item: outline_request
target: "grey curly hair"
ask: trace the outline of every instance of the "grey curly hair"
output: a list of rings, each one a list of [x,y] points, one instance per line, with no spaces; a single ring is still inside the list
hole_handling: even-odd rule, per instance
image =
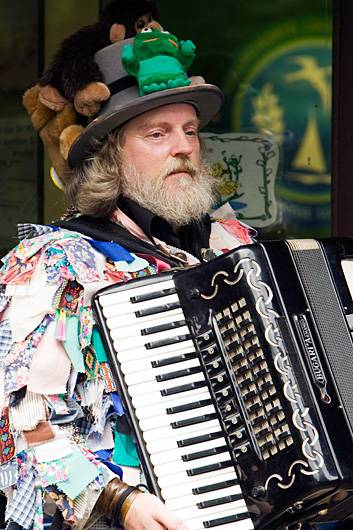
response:
[[[121,160],[122,156],[121,139],[121,129],[112,132],[102,140],[96,142],[94,156],[86,160],[81,166],[74,170],[71,178],[65,187],[65,194],[69,202],[69,210],[76,211],[82,214],[97,217],[109,217],[116,207],[116,202],[121,192]]]

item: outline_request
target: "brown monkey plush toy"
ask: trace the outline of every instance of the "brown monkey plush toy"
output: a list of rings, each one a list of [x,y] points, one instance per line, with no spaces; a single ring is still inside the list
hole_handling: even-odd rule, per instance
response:
[[[96,24],[86,26],[64,40],[49,66],[37,84],[24,94],[23,101],[34,127],[39,133],[49,155],[57,175],[64,185],[71,174],[66,161],[68,153],[72,144],[83,130],[88,116],[92,116],[98,112],[102,103],[110,97],[109,89],[103,82],[101,73],[93,58],[97,51],[117,41],[134,36],[145,27],[162,28],[156,20],[158,15],[157,0],[113,0],[104,10]]]

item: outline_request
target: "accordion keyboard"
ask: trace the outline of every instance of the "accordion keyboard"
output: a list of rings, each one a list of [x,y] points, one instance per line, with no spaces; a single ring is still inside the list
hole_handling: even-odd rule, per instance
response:
[[[112,365],[123,391],[137,436],[144,460],[148,462],[147,469],[155,491],[175,514],[184,520],[190,530],[200,530],[206,528],[218,528],[222,530],[250,530],[254,528],[244,500],[228,447],[203,370],[175,291],[173,280],[167,275],[165,281],[153,282],[131,282],[128,288],[109,291],[99,295],[96,302],[110,350]],[[210,341],[204,336],[206,350]],[[224,323],[226,335],[229,327]]]

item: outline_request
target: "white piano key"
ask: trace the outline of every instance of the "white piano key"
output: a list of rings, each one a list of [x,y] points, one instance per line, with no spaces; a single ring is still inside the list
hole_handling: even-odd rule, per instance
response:
[[[183,343],[181,343],[179,348],[174,352],[160,352],[156,355],[153,350],[149,350],[150,355],[146,356],[146,358],[140,359],[136,359],[130,354],[129,360],[123,360],[121,364],[122,369],[124,374],[135,373],[139,371],[148,370],[152,369],[152,361],[162,361],[169,358],[174,357],[178,357],[184,354],[192,354],[196,355],[194,347],[189,348],[185,348]],[[170,365],[170,367],[175,366],[177,370],[180,362],[175,362],[169,365],[166,365],[165,364],[167,370]],[[199,359],[196,356],[195,359]],[[199,365],[201,363],[198,361]]]
[[[166,505],[169,509],[173,511],[182,509],[190,506],[190,507],[194,506],[197,509],[196,505],[201,502],[217,499],[231,495],[242,495],[240,486],[231,486],[231,487],[209,492],[203,494],[197,495],[186,495],[184,494],[180,497],[168,500],[164,499]]]
[[[138,395],[142,395],[151,391],[155,391],[157,390],[161,391],[165,389],[168,389],[196,382],[205,381],[204,376],[202,372],[193,374],[173,380],[158,382],[156,381],[148,383],[143,382],[143,383],[132,385],[128,387],[128,391],[131,397],[134,397]]]
[[[184,472],[172,473],[159,477],[157,475],[157,480],[160,487],[162,489],[172,486],[174,484],[184,484],[184,488],[188,482],[193,483],[194,479],[196,485],[199,480],[200,476],[189,477],[185,470]],[[229,477],[236,479],[237,477],[233,468],[227,468],[223,469],[209,472],[201,476],[209,481],[206,483],[215,483],[219,482],[218,477],[223,476],[227,469],[229,469]]]
[[[110,330],[122,328],[128,335],[132,335],[134,333],[134,329],[138,328],[139,330],[143,328],[159,324],[182,320],[184,319],[184,314],[181,308],[173,309],[165,312],[148,315],[142,317],[138,317],[133,313],[128,313],[112,316],[106,319],[106,324]]]
[[[172,415],[166,415],[166,414],[157,416],[157,417],[145,419],[140,421],[140,427],[144,432],[165,426],[169,426],[173,422],[180,421],[215,413],[215,409],[213,405],[207,405],[204,407],[202,407],[196,410],[191,410],[185,411]],[[202,421],[199,421],[199,425],[203,423]],[[174,430],[180,430],[179,428]]]
[[[216,464],[229,461],[231,458],[229,452],[219,454],[210,456],[191,461],[192,462],[184,462],[181,460],[177,460],[172,463],[168,462],[168,463],[154,466],[154,472],[158,477],[162,477],[167,474],[170,474],[171,470],[176,473],[193,469],[201,468],[209,465]]]
[[[207,386],[194,389],[178,394],[167,396],[162,396],[159,390],[152,391],[144,396],[139,395],[137,396],[132,396],[132,402],[135,408],[140,410],[145,408],[148,409],[152,405],[159,404],[162,406],[168,407],[181,398],[193,400],[200,393],[205,394],[205,398],[210,396],[210,394]]]
[[[102,295],[99,298],[100,305],[103,307],[113,306],[130,300],[132,296],[143,295],[156,292],[157,293],[165,289],[173,288],[175,287],[173,279],[165,280],[161,279],[160,281],[156,282],[149,283],[143,286],[135,286],[128,289],[121,289],[116,292]],[[165,297],[159,297],[162,299]]]
[[[161,492],[164,499],[169,500],[186,495],[192,497],[194,496],[192,489],[194,488],[213,485],[227,481],[233,480],[237,480],[237,476],[233,468],[226,468],[218,472],[216,476],[210,477],[210,474],[203,476],[188,477],[188,481],[173,484],[172,481],[168,484],[161,486]],[[165,483],[164,477],[160,482]],[[217,494],[217,490],[215,490],[215,495]],[[184,473],[182,477],[185,477]]]
[[[124,351],[119,347],[119,341],[114,341],[113,344],[114,348],[117,353],[117,357],[121,363],[122,362],[134,359],[135,360],[146,358],[150,359],[151,355],[157,355],[160,353],[172,353],[184,349],[184,350],[195,351],[195,348],[191,339],[189,340],[155,348],[152,350],[148,350],[143,346],[137,347],[132,350],[130,348]]]
[[[192,435],[198,435],[200,428],[199,424],[185,427],[177,430],[180,434],[179,435],[174,433],[174,429],[170,427],[164,427],[144,432],[143,436],[146,442],[151,442],[149,441],[160,439],[162,440],[171,437],[177,436],[181,439],[184,439]],[[215,419],[208,422],[201,424],[206,427],[211,433],[210,429],[216,427],[216,429],[221,430],[218,420]]]
[[[166,414],[167,408],[181,406],[191,404],[199,401],[203,401],[211,398],[210,394],[207,387],[194,390],[193,391],[189,391],[185,397],[184,393],[162,398],[160,392],[156,403],[143,403],[142,405],[136,406],[134,401],[136,417],[140,420],[151,417],[157,416],[161,414]],[[169,417],[173,418],[175,414],[170,414]],[[200,408],[194,408],[195,412]]]
[[[183,509],[173,511],[174,514],[184,521],[188,521],[199,514],[202,518],[203,521],[211,520],[219,518],[242,513],[247,512],[247,508],[244,500],[241,500],[204,509],[197,509],[190,507]]]
[[[169,365],[156,368],[151,368],[151,367],[140,370],[138,372],[130,373],[126,374],[125,370],[125,366],[124,362],[121,366],[121,370],[125,375],[125,381],[127,385],[132,385],[144,382],[155,381],[157,376],[179,371],[184,369],[196,367],[201,368],[200,363],[198,359],[192,359],[183,361],[174,365]],[[178,377],[173,380],[177,381]]]
[[[170,444],[169,440],[167,445],[164,443],[163,451],[161,446],[157,452],[149,452],[150,458],[153,465],[156,465],[168,462],[172,462],[177,459],[184,455],[215,448],[219,447],[224,446],[226,442],[224,438],[217,438],[217,439],[205,441],[205,442],[193,445],[189,447],[181,448],[177,447],[177,445],[175,442],[175,449],[170,449]]]
[[[161,298],[157,298],[150,300],[145,301],[132,304],[129,302],[122,302],[116,305],[109,306],[103,307],[103,313],[106,318],[115,317],[119,315],[133,314],[139,311],[152,308],[157,308],[164,305],[172,303],[178,303],[179,301],[177,294],[173,294]]]
[[[118,351],[130,350],[136,347],[144,346],[148,343],[166,339],[170,339],[174,337],[185,335],[189,335],[189,329],[186,325],[182,327],[173,329],[154,334],[153,336],[145,336],[136,334],[132,337],[125,338],[121,338],[119,334],[120,330],[115,329],[111,331],[111,337],[114,342],[118,345]]]
[[[181,430],[174,430],[170,428],[164,428],[163,432],[165,439],[156,437],[155,439],[145,440],[148,449],[150,454],[153,454],[166,449],[167,443],[170,448],[178,448],[177,442],[181,440],[185,440],[190,439],[196,436],[200,436],[208,434],[217,433],[221,432],[220,423],[215,421],[211,427],[210,422],[199,425],[199,429],[195,432],[188,433],[182,434],[185,432],[184,428],[182,433],[178,432]],[[186,447],[182,447],[181,450],[186,452],[193,447],[193,443],[192,445]]]

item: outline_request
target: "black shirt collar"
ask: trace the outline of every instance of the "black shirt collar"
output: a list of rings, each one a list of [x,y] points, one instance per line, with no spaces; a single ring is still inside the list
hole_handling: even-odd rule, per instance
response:
[[[120,197],[117,204],[118,208],[120,209],[140,227],[149,239],[153,242],[153,236],[167,243],[192,254],[201,259],[201,248],[209,248],[209,240],[211,228],[211,221],[208,213],[200,221],[194,221],[180,228],[177,234],[174,232],[172,227],[167,221],[131,200],[125,197]]]

